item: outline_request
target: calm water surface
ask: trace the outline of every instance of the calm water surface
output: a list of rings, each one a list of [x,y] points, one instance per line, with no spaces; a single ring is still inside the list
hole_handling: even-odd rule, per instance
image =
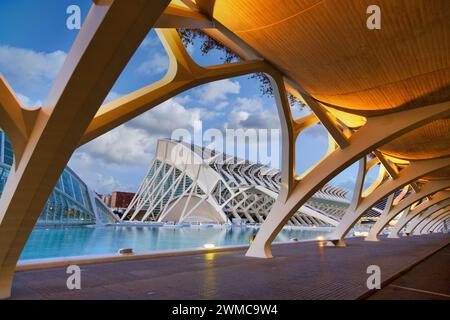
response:
[[[223,228],[172,228],[148,226],[83,226],[81,227],[54,227],[44,228],[38,227],[34,229],[25,247],[20,259],[23,260],[84,255],[116,253],[119,248],[133,248],[135,252],[157,251],[175,249],[200,248],[207,243],[217,246],[238,245],[248,244],[250,235],[257,230],[250,228],[241,227]],[[283,229],[275,241],[288,241],[293,238],[301,240],[308,240],[327,235],[330,231],[319,229],[293,229]]]

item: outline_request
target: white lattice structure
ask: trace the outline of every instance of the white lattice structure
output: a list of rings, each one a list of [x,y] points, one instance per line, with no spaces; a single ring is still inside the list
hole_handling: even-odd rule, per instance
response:
[[[231,221],[235,218],[254,223],[262,223],[269,212],[278,195],[280,180],[280,172],[272,168],[197,146],[167,139],[158,140],[156,155],[144,180],[122,219],[136,221],[148,221],[203,222],[226,223]],[[289,225],[316,226],[336,226],[350,203],[346,197],[347,191],[327,184],[309,200],[289,221]]]

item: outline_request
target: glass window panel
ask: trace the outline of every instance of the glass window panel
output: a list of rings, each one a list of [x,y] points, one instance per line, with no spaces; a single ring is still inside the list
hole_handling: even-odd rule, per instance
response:
[[[72,188],[71,178],[69,174],[65,171],[64,171],[62,175],[62,179],[64,188],[64,192],[69,195],[69,196],[74,197],[73,186]]]
[[[4,142],[4,162],[8,165],[12,166],[13,162],[13,152],[12,147],[8,139],[5,139]]]
[[[76,200],[82,204],[84,204],[83,197],[80,188],[80,183],[73,175],[72,178],[72,184],[74,192],[75,198]]]

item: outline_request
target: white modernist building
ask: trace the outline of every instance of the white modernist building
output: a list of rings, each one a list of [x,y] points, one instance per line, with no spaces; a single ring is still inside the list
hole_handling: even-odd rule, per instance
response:
[[[280,180],[280,174],[279,170],[187,143],[168,139],[160,139],[157,145],[156,157],[152,162],[150,168],[139,189],[129,206],[123,215],[122,220],[140,221],[144,222],[149,221],[186,223],[201,222],[228,223],[234,220],[252,223],[263,223],[278,195]],[[347,191],[327,184],[293,215],[289,222],[290,225],[305,226],[336,226],[348,207]]]

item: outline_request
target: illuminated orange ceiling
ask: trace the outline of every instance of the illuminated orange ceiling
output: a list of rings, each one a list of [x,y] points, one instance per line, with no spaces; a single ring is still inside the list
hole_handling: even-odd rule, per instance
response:
[[[262,56],[276,66],[311,95],[324,104],[340,110],[369,117],[401,109],[414,108],[450,100],[450,0],[379,0],[375,3],[381,8],[381,30],[369,30],[366,26],[366,8],[375,2],[369,0],[292,0],[288,1],[258,0],[196,0],[199,6],[252,47]],[[450,120],[444,119],[415,130],[381,148],[384,153],[403,159],[423,159],[450,155]]]

